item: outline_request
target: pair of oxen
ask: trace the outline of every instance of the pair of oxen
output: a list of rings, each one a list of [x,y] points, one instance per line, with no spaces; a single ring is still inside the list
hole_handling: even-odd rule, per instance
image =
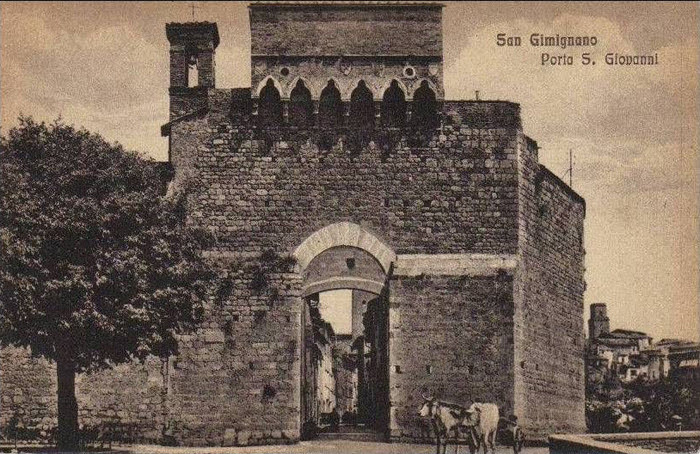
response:
[[[524,435],[514,418],[507,419],[499,417],[499,410],[496,404],[475,402],[468,408],[456,404],[438,400],[431,396],[424,396],[424,402],[419,413],[421,417],[430,419],[436,438],[436,454],[445,454],[450,432],[454,433],[455,454],[458,454],[460,433],[466,432],[466,440],[471,454],[475,454],[479,448],[483,446],[483,453],[487,454],[489,449],[494,454],[499,421],[504,422],[509,432],[514,454],[518,454],[521,450],[524,443]]]

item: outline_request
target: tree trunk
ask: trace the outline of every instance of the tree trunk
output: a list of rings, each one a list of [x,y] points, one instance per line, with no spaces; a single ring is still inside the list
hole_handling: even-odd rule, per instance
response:
[[[77,451],[79,447],[78,418],[78,408],[75,393],[75,366],[73,361],[69,359],[58,359],[57,364],[58,394],[58,432],[57,445],[60,450],[65,451]]]

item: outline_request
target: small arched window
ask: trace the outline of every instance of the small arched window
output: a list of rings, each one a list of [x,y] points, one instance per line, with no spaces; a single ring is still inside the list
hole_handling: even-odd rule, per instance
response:
[[[313,113],[313,105],[310,92],[303,81],[299,80],[290,94],[289,115],[290,124],[301,127],[312,125]]]
[[[368,128],[374,126],[374,118],[375,116],[372,92],[369,90],[364,81],[361,80],[351,94],[350,117],[350,124],[355,127],[361,127]]]
[[[339,91],[331,79],[321,93],[319,103],[319,125],[323,127],[337,127],[342,125],[342,105],[341,96]]]
[[[198,66],[198,62],[197,55],[191,51],[187,57],[187,87],[195,87],[199,86]]]
[[[437,105],[436,96],[434,92],[430,87],[427,81],[424,80],[414,94],[413,101],[413,114],[412,121],[416,127],[427,127],[431,128],[436,126],[438,121],[437,114]]]
[[[382,122],[385,126],[394,127],[400,127],[404,126],[406,117],[406,102],[404,93],[399,86],[397,81],[393,80],[390,86],[384,93],[381,111]]]
[[[271,78],[267,82],[260,93],[259,100],[259,110],[258,114],[260,123],[263,125],[278,125],[282,123],[282,107],[280,94]]]

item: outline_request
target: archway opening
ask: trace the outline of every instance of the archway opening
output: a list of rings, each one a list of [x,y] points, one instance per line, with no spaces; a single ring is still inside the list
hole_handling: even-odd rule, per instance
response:
[[[389,400],[388,371],[388,294],[386,274],[380,263],[368,251],[350,246],[336,246],[323,251],[310,261],[303,274],[303,292],[305,300],[303,316],[302,393],[302,434],[306,439],[319,432],[346,433],[367,432],[385,434],[388,426]]]
[[[431,128],[437,126],[438,122],[436,93],[430,88],[429,83],[424,80],[414,94],[413,99],[413,109],[412,122],[416,127]]]
[[[282,124],[282,107],[280,94],[274,84],[273,79],[268,79],[259,96],[259,110],[258,114],[260,123],[266,126]]]
[[[327,86],[322,90],[319,101],[319,125],[322,127],[337,127],[342,125],[342,103],[340,93],[333,80],[329,80]]]
[[[397,81],[393,80],[383,96],[383,100],[381,110],[382,123],[386,126],[391,127],[402,127],[405,125],[406,115],[406,102],[404,93],[399,86]]]
[[[357,86],[353,91],[351,95],[350,114],[350,122],[353,127],[370,128],[374,126],[374,121],[375,115],[373,97],[372,93],[366,85],[364,81],[360,80]]]
[[[305,85],[303,81],[299,80],[290,94],[289,117],[290,124],[296,126],[303,127],[311,125],[313,120],[313,106],[311,94],[309,90]]]
[[[191,50],[187,58],[187,86],[191,88],[199,86],[198,61],[197,54]]]

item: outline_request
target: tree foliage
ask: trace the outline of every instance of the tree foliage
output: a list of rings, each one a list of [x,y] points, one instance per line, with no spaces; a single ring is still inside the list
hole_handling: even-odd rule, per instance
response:
[[[700,385],[697,380],[681,376],[670,376],[659,380],[651,381],[642,377],[630,383],[622,383],[611,374],[603,382],[594,387],[589,383],[586,406],[586,417],[589,431],[595,433],[605,433],[626,431],[647,432],[677,430],[679,422],[684,430],[700,430]]]
[[[204,235],[187,227],[184,218],[186,199],[181,197],[164,198],[157,165],[117,145],[111,145],[98,135],[57,122],[49,125],[21,117],[19,126],[11,130],[0,141],[0,344],[30,347],[33,353],[53,360],[68,359],[76,372],[97,369],[146,357],[150,354],[164,356],[177,352],[176,333],[193,329],[201,318],[212,272],[198,254],[207,241]]]

